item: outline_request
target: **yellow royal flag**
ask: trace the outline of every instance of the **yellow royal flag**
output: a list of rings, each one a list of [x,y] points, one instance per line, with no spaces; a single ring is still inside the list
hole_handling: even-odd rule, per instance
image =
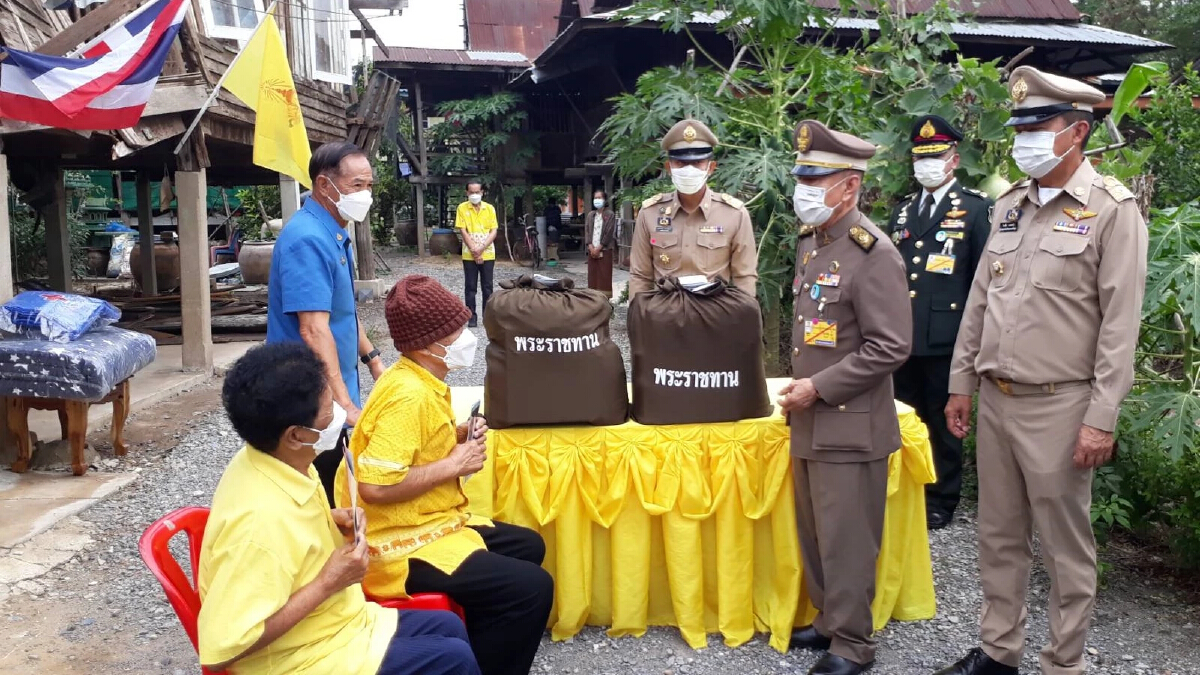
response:
[[[254,164],[291,176],[307,188],[313,187],[307,171],[311,153],[297,93],[278,27],[272,14],[267,16],[247,44],[237,62],[230,68],[223,86],[256,113],[253,159]]]

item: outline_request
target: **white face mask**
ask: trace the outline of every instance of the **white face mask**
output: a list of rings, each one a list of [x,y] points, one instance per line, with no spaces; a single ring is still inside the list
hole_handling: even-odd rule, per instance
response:
[[[468,201],[473,205],[478,206],[482,201],[482,194],[478,193],[472,193],[468,195]]]
[[[829,190],[843,183],[845,179],[827,188],[820,188],[797,183],[793,195],[793,204],[794,210],[801,223],[806,225],[817,226],[824,224],[833,215],[834,207],[826,205],[825,199]]]
[[[603,208],[605,205],[605,199],[594,199],[593,204],[594,208],[598,210]]]
[[[373,202],[371,190],[363,190],[347,194],[342,194],[332,180],[327,178],[330,184],[338,194],[339,198],[335,203],[339,213],[346,221],[362,222],[368,213]]]
[[[1051,131],[1021,132],[1016,134],[1012,151],[1013,158],[1020,170],[1035,179],[1041,178],[1056,168],[1065,155],[1055,155],[1054,150],[1055,141],[1058,136],[1071,130],[1073,125],[1056,133]]]
[[[946,166],[947,160],[932,158],[928,158],[913,161],[914,178],[924,187],[931,190],[938,188],[944,183],[947,176]]]
[[[670,171],[671,178],[676,190],[682,194],[692,195],[703,189],[706,183],[708,175],[708,171],[692,165],[688,165],[678,169],[672,168]]]
[[[428,352],[432,355],[442,360],[446,365],[449,371],[455,371],[470,368],[474,362],[478,340],[470,330],[464,330],[462,334],[453,342],[449,346],[436,343],[447,351],[444,357]]]
[[[317,440],[311,443],[302,443],[311,446],[316,452],[325,452],[335,448],[343,430],[347,417],[347,411],[334,400],[333,404],[333,419],[326,428],[320,430],[309,427],[303,427],[319,434]]]

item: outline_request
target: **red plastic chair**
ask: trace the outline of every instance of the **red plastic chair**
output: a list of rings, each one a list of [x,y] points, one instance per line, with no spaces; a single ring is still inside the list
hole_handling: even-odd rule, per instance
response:
[[[454,612],[465,624],[465,614],[462,608],[447,595],[439,593],[418,593],[407,599],[378,599],[367,596],[367,599],[384,607],[400,610],[442,610]]]
[[[197,622],[201,604],[197,586],[187,577],[169,549],[169,541],[181,531],[187,533],[189,544],[189,557],[194,579],[198,570],[201,546],[209,513],[207,507],[184,507],[168,513],[146,529],[139,541],[139,552],[144,562],[162,586],[169,601],[198,654]],[[369,600],[385,607],[402,610],[451,610],[465,622],[464,611],[445,594],[424,593],[402,600],[377,600],[368,596]],[[204,675],[223,675],[218,672],[201,667]]]
[[[203,507],[185,507],[171,512],[158,520],[145,530],[139,541],[139,552],[144,562],[162,586],[169,602],[176,613],[198,654],[197,622],[201,604],[197,586],[188,578],[170,551],[169,542],[180,530],[187,534],[189,546],[189,558],[194,579],[198,570],[201,546],[210,509]],[[221,675],[216,671],[212,671],[202,666],[202,674],[207,675]]]

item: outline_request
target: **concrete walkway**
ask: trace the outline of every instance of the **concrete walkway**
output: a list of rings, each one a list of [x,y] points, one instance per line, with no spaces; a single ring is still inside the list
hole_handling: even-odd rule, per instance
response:
[[[18,560],[10,555],[12,548],[51,528],[62,519],[75,515],[135,479],[136,473],[106,473],[90,472],[79,478],[68,473],[32,471],[24,474],[14,474],[6,470],[15,450],[6,432],[3,436],[6,444],[0,456],[5,468],[0,469],[0,584],[13,583],[4,579],[29,579],[23,573],[36,571],[25,564],[38,555]],[[138,373],[131,382],[131,414],[151,407],[173,396],[205,382],[211,377],[207,374],[182,371],[181,346],[159,346],[156,361]],[[42,443],[60,438],[61,433],[56,412],[36,411],[29,414],[30,429]],[[214,344],[214,370],[219,376],[257,342]],[[93,405],[89,410],[89,434],[104,429],[112,420],[112,405]],[[39,457],[35,448],[33,466],[43,466],[65,458]]]

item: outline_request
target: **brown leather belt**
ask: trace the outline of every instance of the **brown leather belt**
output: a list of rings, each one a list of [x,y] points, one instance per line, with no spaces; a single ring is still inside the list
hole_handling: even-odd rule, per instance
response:
[[[996,377],[988,376],[989,380],[999,389],[1001,393],[1007,396],[1047,395],[1066,390],[1084,386],[1090,386],[1091,380],[1082,380],[1043,384],[1030,384],[1018,383]]]

